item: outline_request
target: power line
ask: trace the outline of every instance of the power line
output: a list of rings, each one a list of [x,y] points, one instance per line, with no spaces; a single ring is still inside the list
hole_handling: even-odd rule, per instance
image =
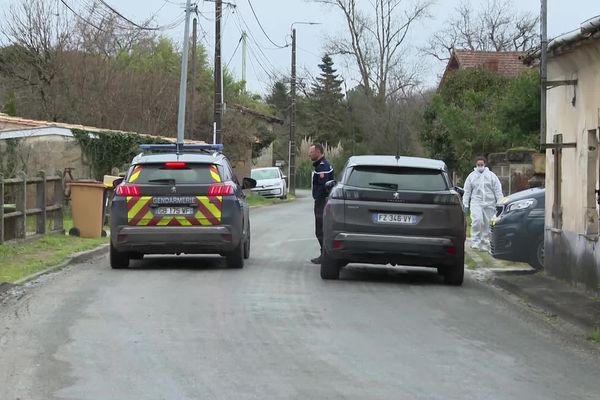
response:
[[[280,49],[288,47],[287,45],[285,46],[278,45],[278,44],[274,42],[266,32],[261,22],[256,13],[252,3],[251,0],[247,0],[249,5],[256,20],[260,28],[267,39],[275,46]]]
[[[236,47],[230,59],[226,65],[226,68],[229,68],[229,66],[237,52],[243,39],[243,35],[238,42]]]
[[[263,70],[270,79],[275,80],[276,80],[276,76],[278,74],[272,71],[268,71],[268,68],[265,68],[265,67],[261,61],[256,55],[256,54],[251,46],[247,46],[252,60],[252,57],[254,57],[258,63],[259,67]]]
[[[156,28],[145,27],[138,24],[126,17],[114,8],[107,3],[107,2],[103,0],[99,0],[101,4],[102,4],[110,10],[116,15],[127,22],[136,27],[139,29],[146,30],[150,30],[155,31],[160,29]]]
[[[64,0],[60,0],[63,5],[68,9],[76,16],[84,22],[98,30],[104,32],[104,30],[99,27],[82,16],[77,12],[68,4]]]
[[[273,70],[277,69],[272,63],[269,58],[264,52],[261,45],[258,41],[250,28],[243,18],[239,13],[235,13],[238,21],[237,25],[239,30],[242,35],[245,30],[241,25],[244,25],[248,31],[249,35],[253,42],[256,46],[259,52],[263,57],[262,61],[270,65]],[[274,50],[279,50],[278,48]],[[258,61],[258,56],[257,59]]]
[[[182,20],[181,17],[169,24],[162,26],[150,27],[141,25],[124,16],[124,15],[110,5],[104,0],[99,0],[101,4],[102,4],[107,8],[113,13],[125,21],[137,28],[141,30],[156,31],[167,30],[172,29],[180,24],[185,21],[185,15]],[[161,11],[167,3],[166,0],[163,5],[156,13],[152,18]]]

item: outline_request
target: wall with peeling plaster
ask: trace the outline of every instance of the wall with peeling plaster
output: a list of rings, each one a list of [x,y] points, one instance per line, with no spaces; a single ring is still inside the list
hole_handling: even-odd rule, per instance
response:
[[[598,147],[594,142],[593,136],[598,137],[600,122],[600,38],[590,38],[554,50],[548,58],[548,80],[578,80],[577,85],[565,85],[549,89],[547,101],[547,143],[552,143],[555,134],[563,134],[563,143],[577,143],[576,147],[562,149],[562,173],[560,179],[562,202],[562,219],[553,217],[553,207],[555,200],[555,157],[552,150],[546,151],[546,210],[545,259],[546,269],[549,274],[576,283],[580,283],[593,290],[600,290],[600,242],[598,242],[598,209],[594,191],[598,188]]]

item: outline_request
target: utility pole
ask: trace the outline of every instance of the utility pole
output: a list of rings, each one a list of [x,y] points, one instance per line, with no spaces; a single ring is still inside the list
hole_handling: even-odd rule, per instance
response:
[[[546,121],[547,109],[547,49],[548,45],[547,26],[547,0],[541,0],[541,15],[540,19],[541,27],[541,60],[540,67],[541,89],[541,102],[540,106],[541,112],[540,119],[540,144],[541,148],[546,142],[547,125]]]
[[[247,34],[244,30],[242,33],[242,80],[245,88],[246,84],[247,74]]]
[[[187,78],[189,55],[190,17],[192,11],[191,4],[191,0],[187,0],[185,14],[186,12],[184,35],[182,62],[181,71],[180,89],[179,100],[178,120],[177,131],[177,142],[178,152],[183,147],[185,130],[186,103],[187,87]]]
[[[196,76],[197,54],[197,18],[193,18],[192,41],[192,57],[191,80],[191,99],[190,118],[189,139],[195,139],[195,111],[196,113],[195,104],[195,94],[196,90],[195,83]]]
[[[222,70],[221,49],[222,35],[221,31],[223,8],[223,0],[215,0],[215,56],[214,75],[215,79],[214,84],[215,91],[214,102],[214,139],[216,143],[222,143],[222,128],[223,106],[223,87]]]
[[[296,97],[297,75],[297,65],[296,61],[297,53],[297,39],[295,25],[321,25],[317,22],[295,22],[291,24],[292,38],[291,84],[290,107],[290,126],[289,149],[289,164],[288,168],[289,190],[292,195],[295,195],[296,183],[296,153],[297,149],[296,142]]]
[[[289,190],[292,195],[295,195],[296,183],[296,29],[292,29],[292,45],[291,78],[291,89],[290,122],[289,153],[289,167],[288,171],[289,186]]]

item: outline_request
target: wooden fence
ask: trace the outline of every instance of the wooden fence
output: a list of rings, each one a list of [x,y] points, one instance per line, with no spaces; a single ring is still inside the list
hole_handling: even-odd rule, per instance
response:
[[[63,231],[63,214],[64,190],[62,173],[58,172],[53,176],[47,176],[44,171],[40,171],[35,178],[28,178],[24,172],[17,174],[17,178],[7,179],[0,175],[0,244],[8,240],[26,238],[28,234],[43,234]],[[28,231],[28,219],[31,215],[35,217],[35,226]],[[5,198],[12,197],[15,203],[5,204]],[[28,201],[28,195],[33,195],[35,201]],[[33,208],[28,208],[28,204],[33,205]]]

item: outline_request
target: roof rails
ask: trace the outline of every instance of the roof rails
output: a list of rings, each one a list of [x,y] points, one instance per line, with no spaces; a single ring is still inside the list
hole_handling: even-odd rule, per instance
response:
[[[175,143],[173,144],[142,144],[138,147],[144,152],[170,152],[168,153],[176,152],[177,154],[181,154],[185,152],[200,152],[212,154],[215,153],[221,153],[224,148],[224,144],[216,144],[196,145],[198,144],[187,145],[179,143]]]

